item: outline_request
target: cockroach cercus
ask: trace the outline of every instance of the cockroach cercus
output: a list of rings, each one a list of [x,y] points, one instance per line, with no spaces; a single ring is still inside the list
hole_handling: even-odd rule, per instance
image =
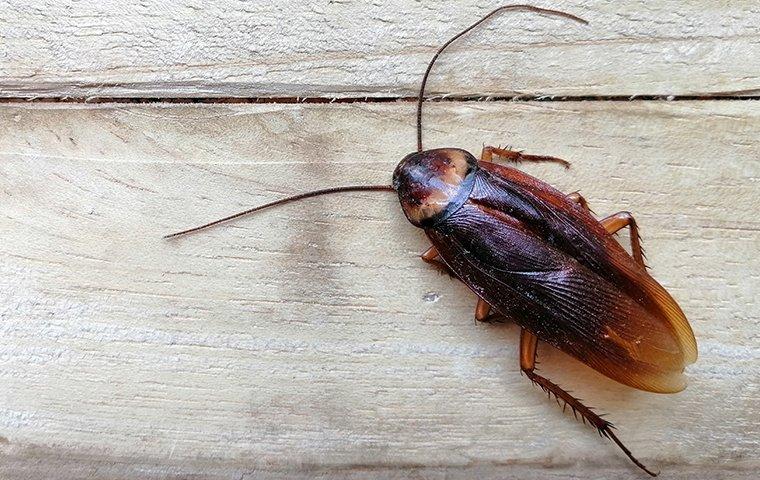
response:
[[[447,46],[494,15],[511,9],[561,17],[582,23],[588,23],[572,14],[525,5],[509,5],[496,9],[442,45],[431,60],[423,77],[417,104],[417,150],[402,159],[392,175],[392,185],[343,186],[308,192],[268,203],[210,223],[166,236],[177,237],[271,207],[324,194],[354,191],[387,191],[397,193],[403,212],[411,224],[424,230],[432,245],[420,258],[443,269],[468,286],[478,297],[474,318],[485,321],[496,318],[513,320],[521,329],[519,361],[522,372],[533,382],[597,429],[600,435],[612,440],[637,466],[652,476],[656,475],[635,458],[614,433],[612,424],[558,385],[537,373],[534,363],[539,339],[578,359],[608,377],[636,389],[661,393],[675,393],[685,388],[684,367],[697,359],[697,345],[690,325],[673,297],[647,273],[636,222],[629,212],[621,212],[597,221],[580,193],[564,194],[545,183],[516,169],[492,163],[495,158],[510,162],[554,162],[569,168],[568,162],[555,157],[530,155],[489,145],[483,148],[479,160],[465,150],[454,148],[423,149],[421,122],[425,86],[433,64]],[[630,232],[631,255],[613,238],[613,234],[627,226]]]

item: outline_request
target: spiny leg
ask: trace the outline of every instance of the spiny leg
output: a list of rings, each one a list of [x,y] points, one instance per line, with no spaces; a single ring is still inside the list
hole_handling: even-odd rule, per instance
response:
[[[566,169],[570,167],[570,163],[562,159],[555,157],[524,154],[521,152],[490,146],[484,146],[482,150],[480,160],[486,162],[492,162],[494,156],[501,159],[517,163],[524,162],[548,162],[562,164]]]
[[[622,211],[609,216],[599,221],[609,233],[613,234],[628,226],[630,230],[631,249],[634,260],[642,266],[646,266],[645,261],[645,257],[637,224],[631,213],[626,211]]]
[[[658,475],[649,470],[633,456],[629,449],[619,440],[612,430],[613,425],[584,405],[577,399],[557,385],[546,378],[535,373],[536,356],[538,337],[523,328],[520,339],[520,363],[521,369],[532,382],[544,390],[549,396],[554,395],[558,403],[561,399],[564,403],[563,411],[569,404],[576,418],[579,413],[584,423],[588,422],[598,430],[600,436],[604,436],[616,443],[631,461],[647,473],[653,477]]]

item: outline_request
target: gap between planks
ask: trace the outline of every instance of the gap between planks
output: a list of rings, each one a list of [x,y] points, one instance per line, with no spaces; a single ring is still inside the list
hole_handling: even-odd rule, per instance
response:
[[[380,96],[334,97],[304,96],[250,97],[121,97],[109,96],[87,97],[61,96],[57,97],[0,97],[0,103],[86,103],[99,104],[106,103],[129,104],[144,104],[161,103],[184,104],[289,104],[374,103],[417,102],[418,96]],[[426,102],[545,102],[566,102],[589,101],[619,102],[642,101],[737,101],[760,100],[760,89],[757,94],[747,95],[742,92],[721,92],[691,95],[654,95],[648,94],[626,95],[579,95],[575,96],[565,95],[558,96],[550,95],[528,95],[496,96],[480,94],[468,95],[437,95],[425,97]]]

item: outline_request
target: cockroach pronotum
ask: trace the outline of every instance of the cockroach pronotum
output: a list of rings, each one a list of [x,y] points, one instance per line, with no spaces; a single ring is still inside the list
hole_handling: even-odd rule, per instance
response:
[[[397,193],[405,216],[415,226],[424,230],[432,245],[420,258],[465,283],[478,297],[474,318],[481,321],[512,320],[521,328],[519,361],[522,372],[533,382],[597,429],[600,435],[616,443],[633,463],[650,475],[657,476],[636,459],[614,433],[612,424],[552,381],[538,374],[535,368],[537,341],[544,341],[620,383],[648,392],[675,393],[685,388],[684,367],[697,359],[696,341],[688,321],[671,295],[647,272],[636,221],[629,212],[621,212],[599,220],[592,215],[584,198],[578,193],[566,195],[542,181],[513,168],[492,163],[495,158],[510,162],[554,162],[569,168],[569,163],[557,157],[530,155],[508,149],[484,146],[479,160],[465,150],[454,148],[423,149],[421,121],[426,81],[437,58],[450,44],[499,12],[519,10],[555,16],[586,24],[585,20],[568,13],[525,5],[509,5],[496,9],[450,39],[438,49],[424,73],[417,101],[417,150],[402,159],[392,175],[392,185],[360,185],[329,188],[304,193],[268,203],[210,223],[165,236],[171,238],[204,229],[270,207],[325,194],[354,191],[385,191]],[[629,227],[631,255],[613,237],[614,232]]]

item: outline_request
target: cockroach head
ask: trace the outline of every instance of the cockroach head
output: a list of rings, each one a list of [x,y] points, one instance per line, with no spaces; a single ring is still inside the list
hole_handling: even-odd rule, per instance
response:
[[[393,173],[393,186],[397,193],[403,210],[407,218],[413,225],[424,228],[433,224],[452,213],[462,205],[472,189],[472,174],[477,168],[477,160],[465,150],[450,148],[443,148],[411,153],[401,160]]]

